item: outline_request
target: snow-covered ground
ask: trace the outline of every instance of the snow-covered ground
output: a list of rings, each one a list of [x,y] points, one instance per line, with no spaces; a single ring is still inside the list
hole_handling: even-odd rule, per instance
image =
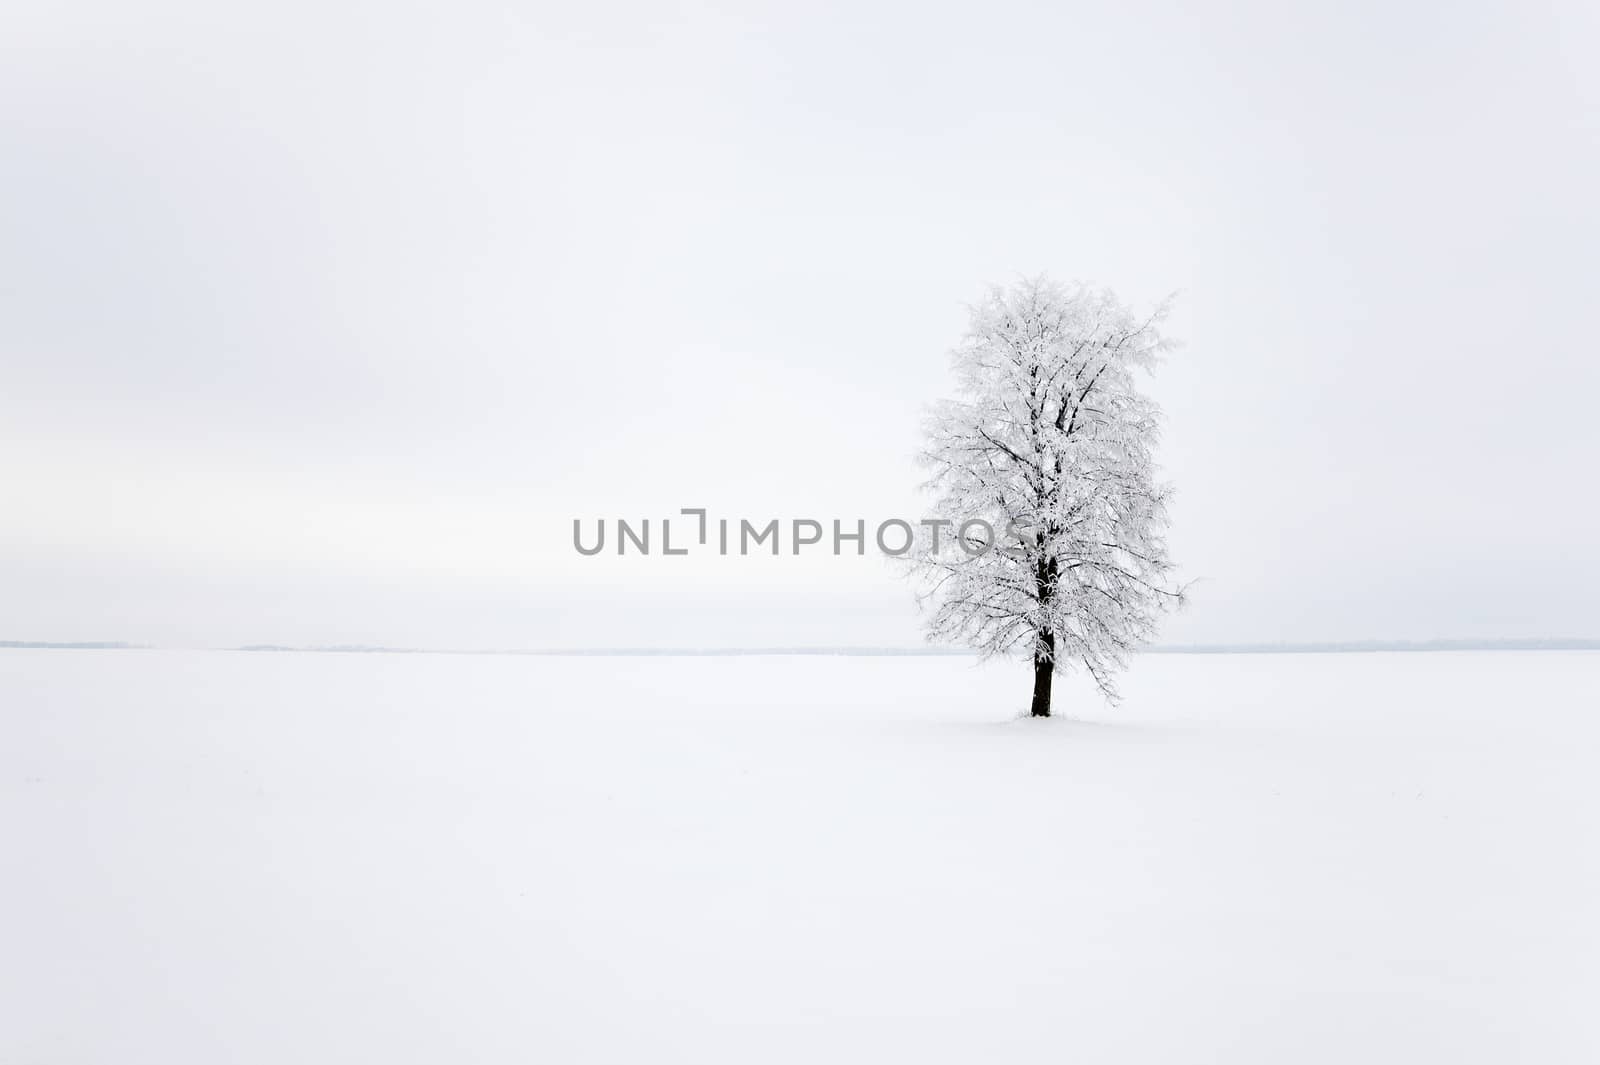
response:
[[[1068,682],[1057,699],[1077,720],[1015,720],[1027,697],[1027,671],[948,658],[575,658],[0,650],[0,1062],[190,1063],[1115,1062],[1592,1062],[1600,1059],[1600,773],[1600,653],[1147,656],[1134,666],[1118,710]]]

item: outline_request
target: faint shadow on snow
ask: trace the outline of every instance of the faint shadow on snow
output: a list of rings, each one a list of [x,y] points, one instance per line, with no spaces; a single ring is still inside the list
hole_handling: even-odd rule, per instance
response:
[[[1079,717],[1059,713],[1046,717],[1034,717],[1026,708],[1007,717],[980,721],[960,722],[959,725],[986,731],[1006,730],[1016,734],[1026,730],[1055,735],[1065,735],[1076,733],[1108,735],[1170,733],[1184,731],[1183,727],[1138,720],[1113,720]]]

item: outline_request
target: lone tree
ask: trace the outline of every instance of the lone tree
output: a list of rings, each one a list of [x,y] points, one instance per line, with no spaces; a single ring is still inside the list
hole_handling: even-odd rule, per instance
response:
[[[935,515],[957,534],[927,541],[916,557],[932,607],[927,620],[929,640],[969,643],[986,657],[1019,651],[1030,653],[1035,670],[1031,715],[1050,716],[1052,674],[1081,664],[1108,699],[1115,701],[1114,673],[1125,667],[1128,654],[1152,637],[1159,614],[1183,600],[1165,545],[1169,488],[1158,481],[1152,450],[1158,436],[1159,408],[1137,388],[1134,371],[1149,370],[1173,344],[1158,332],[1168,304],[1141,318],[1109,292],[1041,277],[994,289],[972,309],[968,333],[952,354],[959,381],[959,397],[940,404],[929,416],[923,462],[932,472],[927,486],[936,492]]]

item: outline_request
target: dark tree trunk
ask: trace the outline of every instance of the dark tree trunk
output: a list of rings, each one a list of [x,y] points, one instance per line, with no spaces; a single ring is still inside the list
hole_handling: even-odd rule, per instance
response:
[[[1053,656],[1055,641],[1053,633],[1045,633],[1040,635],[1035,654],[1034,667],[1035,673],[1032,703],[1030,712],[1032,717],[1048,717],[1051,713],[1051,699],[1054,664]]]
[[[1051,692],[1055,663],[1056,638],[1052,630],[1037,633],[1035,647],[1034,668],[1035,672],[1033,696],[1030,714],[1034,717],[1048,717],[1051,713]],[[1054,596],[1059,567],[1057,559],[1052,555],[1040,559],[1036,564],[1035,575],[1037,594],[1041,605],[1048,607]],[[1044,541],[1041,537],[1036,543],[1043,545]]]

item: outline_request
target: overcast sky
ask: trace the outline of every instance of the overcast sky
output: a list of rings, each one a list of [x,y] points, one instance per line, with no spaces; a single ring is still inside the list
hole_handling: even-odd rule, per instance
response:
[[[1600,454],[1594,303],[1600,272],[1600,10],[1592,2],[1417,4],[539,4],[174,4],[12,0],[0,21],[0,638],[217,645],[259,642],[471,647],[728,644],[916,644],[916,606],[893,570],[874,559],[581,558],[571,547],[572,518],[656,518],[695,505],[724,517],[915,518],[919,411],[951,388],[947,356],[984,285],[1042,271],[1106,283],[1135,304],[1181,292],[1170,330],[1185,342],[1151,384],[1170,415],[1161,459],[1180,492],[1171,544],[1197,594],[1163,636],[1173,641],[1600,635],[1600,516],[1590,468]]]

